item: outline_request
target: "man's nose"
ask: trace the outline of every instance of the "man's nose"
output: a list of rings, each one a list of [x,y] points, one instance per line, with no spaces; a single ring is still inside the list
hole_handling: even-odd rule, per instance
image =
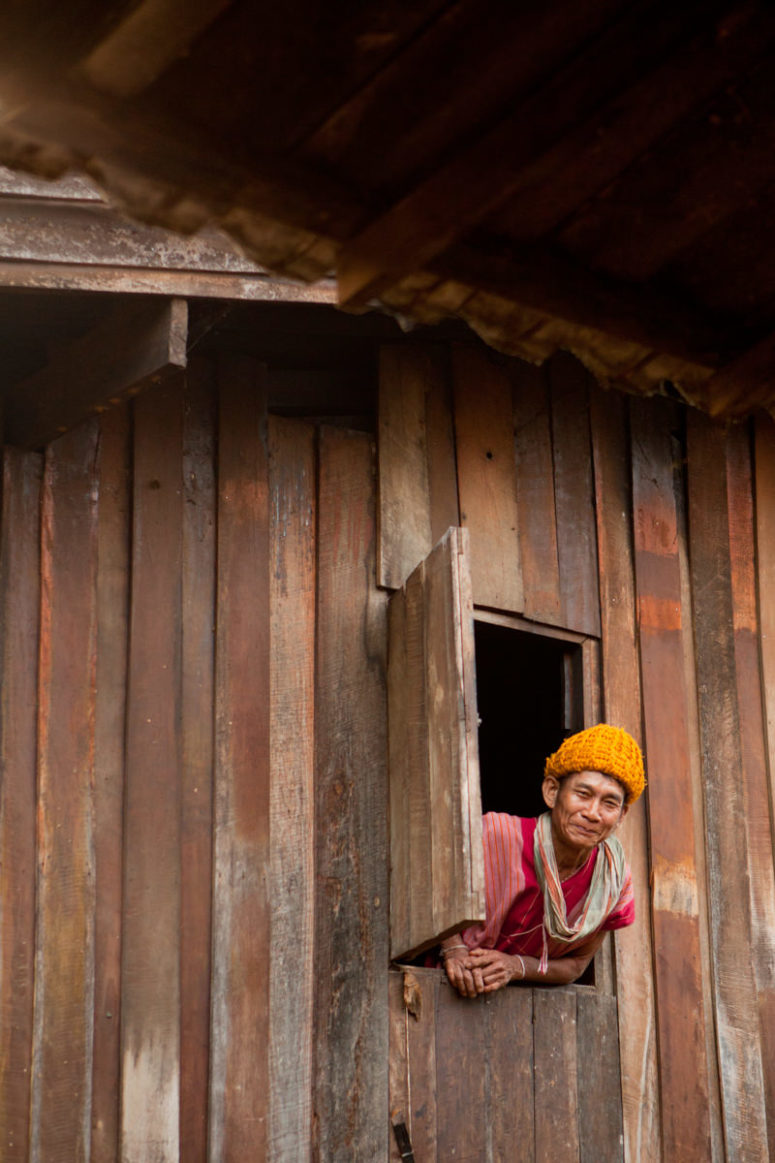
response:
[[[600,806],[598,802],[593,800],[587,803],[585,807],[585,815],[591,819],[595,820],[599,820],[600,816]]]

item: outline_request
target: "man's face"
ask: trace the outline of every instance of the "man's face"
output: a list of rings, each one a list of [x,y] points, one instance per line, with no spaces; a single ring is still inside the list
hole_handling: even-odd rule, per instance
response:
[[[584,771],[572,774],[559,781],[550,776],[545,779],[543,788],[544,798],[551,811],[553,832],[558,840],[571,849],[591,849],[609,836],[626,813],[625,792],[621,784],[611,776],[595,771]]]

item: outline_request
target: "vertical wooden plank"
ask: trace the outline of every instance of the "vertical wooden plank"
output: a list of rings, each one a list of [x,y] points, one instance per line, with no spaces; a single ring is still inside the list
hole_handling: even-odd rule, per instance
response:
[[[271,972],[269,984],[271,1085],[269,1155],[273,1160],[300,1163],[309,1158],[311,1146],[312,1051],[314,940],[314,662],[316,553],[315,436],[313,427],[296,420],[269,417],[271,544],[271,642],[270,699],[271,775],[270,808],[272,925],[271,937]]]
[[[490,1106],[491,1150],[494,1163],[504,1160],[518,1160],[522,1163],[531,1163],[534,1159],[535,1124],[534,1111],[533,1010],[533,991],[526,988],[507,988],[494,993],[487,1001],[487,1038],[486,1053],[490,1066]]]
[[[600,635],[600,619],[596,530],[589,427],[589,404],[588,395],[590,378],[581,364],[569,355],[559,354],[551,360],[548,371],[551,397],[557,539],[560,573],[561,603],[561,624],[569,629],[594,636]]]
[[[388,675],[391,821],[391,956],[412,955],[485,915],[474,662],[473,609],[470,590],[467,531],[452,527],[391,601]]]
[[[372,442],[365,435],[324,428],[320,434],[317,662],[316,669],[316,903],[314,1108],[316,1112],[315,1153],[320,1158],[383,1158],[387,1155],[388,1109],[387,937],[386,718],[384,674],[386,630],[385,596],[375,589],[375,509]]]
[[[755,424],[755,498],[757,582],[758,586],[759,642],[763,687],[766,736],[766,750],[770,805],[775,804],[775,419],[758,415]],[[775,847],[775,831],[770,842]]]
[[[40,490],[42,465],[40,455],[6,448],[3,453],[2,509],[0,531],[0,667],[0,861],[0,1155],[10,1163],[26,1163],[28,1157],[32,1052],[35,920],[37,720],[36,715],[40,605]]]
[[[113,1163],[117,1156],[119,1137],[121,961],[124,762],[128,624],[131,431],[129,409],[126,405],[109,410],[100,417],[98,562],[97,585],[97,645],[94,810],[95,910],[95,976],[92,1122],[91,1163]]]
[[[433,1163],[440,1157],[437,1153],[436,1034],[438,999],[441,977],[438,971],[413,967],[407,970],[419,991],[419,1007],[411,1014],[404,1004],[404,973],[393,970],[389,973],[390,1041],[390,1099],[391,1121],[401,1114],[406,1122],[416,1160]],[[399,1154],[394,1136],[390,1146],[390,1160],[399,1160]]]
[[[694,603],[695,648],[705,810],[715,1014],[726,1147],[730,1159],[747,1154],[764,1158],[768,1155],[765,1104],[755,980],[752,967],[751,896],[747,853],[730,821],[745,821],[737,689],[725,457],[725,433],[721,426],[693,410],[688,413],[689,555]]]
[[[590,401],[598,539],[602,650],[602,693],[605,720],[626,728],[637,740],[642,741],[640,680],[635,620],[635,591],[632,534],[632,497],[626,403],[621,394],[594,389]],[[656,1047],[656,1034],[646,800],[644,796],[630,810],[618,832],[632,872],[636,911],[635,925],[613,935],[618,1007],[625,1153],[628,1163],[657,1163],[661,1156]]]
[[[524,605],[518,531],[516,477],[511,390],[506,374],[477,349],[456,345],[452,353],[452,361],[460,520],[471,532],[471,569],[474,603],[511,612],[522,612]]]
[[[775,876],[773,872],[773,831],[768,789],[762,682],[759,651],[759,620],[757,608],[753,478],[749,427],[743,425],[730,428],[726,439],[728,511],[736,671],[747,845],[751,891],[752,957],[759,1012],[759,1025],[767,1114],[769,1144],[775,1144]]]
[[[432,859],[433,912],[435,933],[439,938],[485,917],[484,873],[482,852],[481,797],[478,752],[473,616],[468,531],[452,528],[425,564],[425,638],[430,806],[430,846]]]
[[[449,526],[459,524],[451,408],[446,353],[439,345],[393,344],[380,348],[379,389],[379,428],[378,583],[389,588],[399,588]]]
[[[181,775],[180,696],[182,383],[178,381],[140,397],[135,403],[132,564],[126,746],[124,935],[122,957],[122,1069],[121,1156],[123,1160],[152,1159],[161,1163],[179,1158],[180,1024],[180,837]]]
[[[617,1008],[615,997],[579,990],[576,997],[577,1011],[578,1120],[580,1163],[616,1163],[624,1159],[624,1144]]]
[[[550,411],[546,370],[517,360],[512,371],[520,550],[524,587],[524,612],[527,617],[553,625],[561,624],[561,593],[556,523],[554,477]]]
[[[382,345],[379,355],[379,428],[378,582],[389,588],[399,588],[414,567],[425,557],[432,545],[425,417],[424,359],[419,349],[405,345]]]
[[[209,1157],[230,1160],[266,1157],[269,1096],[268,1057],[269,1028],[268,993],[270,934],[269,900],[269,587],[270,561],[265,369],[252,359],[225,358],[219,366],[220,425],[218,449],[215,838]]]
[[[492,1162],[490,1104],[490,1058],[487,1052],[487,1009],[484,995],[474,999],[461,998],[443,977],[439,989],[436,1029],[437,1099],[437,1149],[438,1159],[486,1163]],[[464,1057],[461,1062],[460,1047],[465,1047]]]
[[[182,470],[183,504],[182,523],[182,659],[181,696],[182,758],[181,806],[181,963],[180,970],[181,1014],[180,1157],[195,1163],[205,1163],[207,1152],[207,1111],[210,1005],[211,949],[214,647],[215,618],[215,406],[212,364],[194,359],[187,373],[183,423]]]
[[[656,988],[664,1158],[705,1161],[712,1156],[699,914],[699,893],[695,847],[695,826],[684,654],[684,626],[669,410],[655,401],[631,402],[634,546],[645,736],[649,778],[648,804],[653,865],[653,928],[656,957]]]
[[[533,994],[534,1024],[535,1104],[535,1160],[579,1160],[579,1149],[577,1118],[578,1103],[577,1062],[576,996],[575,991],[534,989]]]
[[[54,442],[46,451],[41,520],[41,621],[38,709],[38,862],[31,1152],[33,1159],[88,1159],[90,1150],[92,1051],[94,992],[94,903],[93,808],[96,639],[97,423],[92,421]]]

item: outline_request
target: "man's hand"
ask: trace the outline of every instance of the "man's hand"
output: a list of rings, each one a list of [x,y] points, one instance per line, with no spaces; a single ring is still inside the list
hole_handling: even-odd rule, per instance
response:
[[[474,979],[481,982],[481,988],[477,989],[477,993],[492,993],[503,987],[514,979],[520,980],[524,974],[524,963],[521,958],[509,955],[498,950],[479,948],[469,952],[468,957],[469,971]]]
[[[444,961],[444,967],[449,981],[461,996],[468,997],[474,997],[483,991],[483,982],[479,973],[474,974],[469,967],[470,950],[458,947],[445,952]]]

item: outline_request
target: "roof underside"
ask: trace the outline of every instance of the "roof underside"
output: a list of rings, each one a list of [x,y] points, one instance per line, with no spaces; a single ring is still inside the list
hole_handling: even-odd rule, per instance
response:
[[[575,352],[602,380],[633,391],[672,392],[721,416],[775,406],[775,217],[771,210],[775,171],[775,7],[762,2],[587,0],[416,1],[342,0],[334,6],[294,0],[276,6],[224,0],[43,0],[33,7],[13,5],[0,12],[0,161],[53,176],[71,167],[90,173],[135,216],[188,232],[213,222],[236,238],[257,261],[283,273],[310,280],[336,271],[342,305],[359,310],[376,301],[402,315],[426,322],[457,313],[499,350],[540,362],[559,347]]]

